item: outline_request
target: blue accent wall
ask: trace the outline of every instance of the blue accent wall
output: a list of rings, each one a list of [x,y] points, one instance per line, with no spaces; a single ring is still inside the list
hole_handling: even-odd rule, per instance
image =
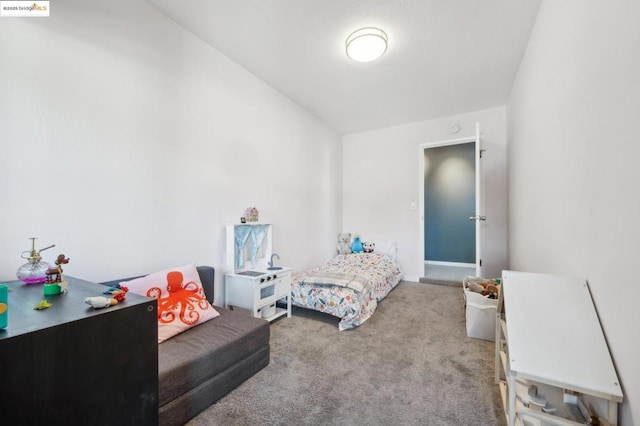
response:
[[[425,222],[425,260],[470,263],[475,263],[475,222],[468,219],[475,214],[475,142],[445,146],[425,149],[425,174],[424,178]]]

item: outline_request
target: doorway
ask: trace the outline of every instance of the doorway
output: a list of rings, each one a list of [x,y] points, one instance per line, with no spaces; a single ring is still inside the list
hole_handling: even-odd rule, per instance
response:
[[[478,223],[474,219],[478,209],[479,187],[479,139],[476,137],[422,145],[422,154],[421,207],[423,212],[422,220],[424,274],[420,281],[432,283],[461,286],[463,278],[470,275],[477,275],[480,268]]]

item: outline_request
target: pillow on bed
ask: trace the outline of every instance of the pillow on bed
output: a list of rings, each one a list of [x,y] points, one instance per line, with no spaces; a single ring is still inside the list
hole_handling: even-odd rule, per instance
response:
[[[120,283],[134,293],[158,299],[158,344],[196,325],[207,321],[220,315],[207,300],[195,265],[191,264],[186,266],[164,270],[136,279]]]
[[[376,240],[372,241],[375,243],[374,253],[376,252],[390,255],[393,259],[397,259],[397,245],[396,241],[380,240]]]

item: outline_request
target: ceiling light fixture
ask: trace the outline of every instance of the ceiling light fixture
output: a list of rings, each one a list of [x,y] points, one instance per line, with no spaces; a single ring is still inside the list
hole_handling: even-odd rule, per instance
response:
[[[373,27],[366,27],[357,30],[350,34],[346,40],[346,53],[349,58],[359,62],[369,62],[378,59],[386,52],[388,39],[387,35],[383,30]]]

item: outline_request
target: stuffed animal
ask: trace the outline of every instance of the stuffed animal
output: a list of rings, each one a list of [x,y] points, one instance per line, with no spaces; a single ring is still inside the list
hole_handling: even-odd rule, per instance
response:
[[[350,249],[351,234],[349,233],[340,233],[338,236],[338,241],[337,250],[338,254],[351,254],[352,252],[351,247]]]
[[[473,281],[469,282],[467,286],[468,290],[478,293],[482,294],[490,299],[497,299],[499,295],[500,287],[496,280],[486,280],[482,281]]]
[[[354,240],[351,247],[351,251],[354,253],[360,253],[363,251],[363,247],[362,243],[358,234],[355,234],[354,236]]]
[[[113,306],[119,302],[114,298],[108,298],[100,296],[95,297],[88,297],[84,299],[85,303],[90,305],[94,308],[98,309],[99,308],[103,308]]]
[[[371,242],[367,242],[363,243],[363,249],[364,253],[373,253],[375,247],[375,243]]]

